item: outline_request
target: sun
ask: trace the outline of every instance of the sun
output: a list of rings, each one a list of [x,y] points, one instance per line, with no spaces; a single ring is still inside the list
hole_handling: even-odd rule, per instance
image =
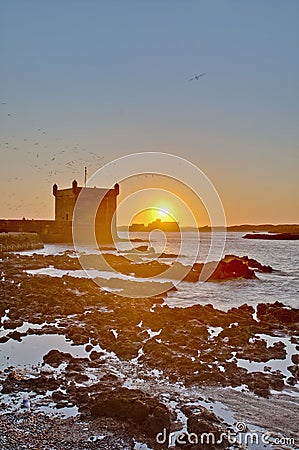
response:
[[[172,222],[175,220],[174,219],[168,208],[164,207],[151,207],[153,208],[149,208],[148,213],[149,218],[149,222],[153,222],[157,220],[160,220],[166,222]]]
[[[160,220],[164,222],[174,222],[175,220],[167,207],[154,207],[154,206],[145,209],[136,214],[131,222],[132,223],[141,223],[148,224],[157,220]]]
[[[169,221],[169,218],[171,218],[171,216],[168,210],[160,208],[159,208],[155,210],[154,211],[154,215],[155,215],[157,219],[161,219],[161,220],[165,219],[165,220]]]

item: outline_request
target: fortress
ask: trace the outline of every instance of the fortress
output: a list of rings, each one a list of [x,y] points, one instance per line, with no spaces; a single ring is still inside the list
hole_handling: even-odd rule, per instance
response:
[[[157,219],[147,225],[146,225],[142,223],[134,223],[130,225],[129,230],[131,232],[149,232],[155,230],[160,230],[166,232],[180,232],[180,228],[178,223],[175,221],[161,221],[161,219]]]
[[[57,183],[53,185],[53,194],[55,198],[55,220],[30,220],[24,219],[20,220],[4,219],[0,219],[0,232],[33,232],[38,233],[43,242],[53,242],[67,243],[72,242],[72,225],[74,209],[80,193],[81,193],[87,210],[89,205],[96,205],[95,228],[95,234],[98,243],[112,243],[114,234],[116,237],[116,220],[115,215],[117,204],[117,197],[119,193],[119,186],[117,183],[113,189],[109,189],[84,187],[79,187],[75,179],[72,184],[71,188],[62,189],[58,189]],[[80,222],[84,224],[84,216]]]

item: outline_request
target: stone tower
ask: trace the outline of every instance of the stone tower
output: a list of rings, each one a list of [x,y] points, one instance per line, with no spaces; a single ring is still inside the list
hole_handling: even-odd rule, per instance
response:
[[[116,231],[115,214],[117,206],[117,197],[119,193],[119,186],[117,183],[113,189],[109,189],[84,187],[79,187],[77,181],[73,180],[71,188],[62,189],[58,189],[57,183],[53,185],[53,194],[55,198],[55,223],[65,226],[59,228],[69,237],[69,236],[72,231],[72,223],[74,210],[77,199],[83,188],[82,197],[87,206],[91,203],[98,205],[95,220],[95,229],[97,241],[99,243],[108,243],[113,241],[112,236]]]

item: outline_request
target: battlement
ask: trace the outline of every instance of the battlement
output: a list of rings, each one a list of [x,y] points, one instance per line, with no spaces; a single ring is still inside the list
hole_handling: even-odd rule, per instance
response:
[[[117,183],[113,189],[108,189],[93,187],[80,187],[75,179],[71,188],[62,189],[58,189],[57,183],[53,185],[53,194],[55,198],[55,220],[30,220],[24,219],[20,220],[0,219],[0,231],[5,233],[10,232],[35,233],[39,235],[43,242],[72,242],[72,225],[74,209],[78,198],[82,191],[84,201],[87,205],[91,203],[97,206],[95,221],[95,232],[98,243],[109,243],[113,241],[113,235],[116,235],[116,219],[117,197],[119,193],[119,186]]]

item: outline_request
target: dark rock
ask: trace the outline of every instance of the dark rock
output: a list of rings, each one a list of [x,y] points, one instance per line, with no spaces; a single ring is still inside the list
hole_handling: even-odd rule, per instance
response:
[[[208,410],[202,407],[202,412],[199,414],[193,414],[188,418],[187,423],[188,433],[193,433],[200,439],[198,448],[206,450],[223,449],[227,448],[228,443],[227,439],[219,439],[224,430],[220,424],[219,418],[213,415],[213,413],[209,414]],[[217,441],[222,441],[221,443],[217,444]],[[210,436],[207,435],[211,432]]]
[[[24,334],[19,332],[15,330],[15,331],[9,333],[7,336],[8,337],[14,340],[16,340],[20,342],[21,342],[22,338],[22,337]]]
[[[64,401],[68,401],[68,397],[67,394],[64,393],[60,391],[56,391],[52,392],[52,398],[56,403],[62,401],[62,400]]]
[[[105,355],[105,353],[96,351],[97,350],[93,350],[89,355],[89,357],[92,361],[96,361],[100,359],[101,359],[101,357]]]
[[[227,261],[235,258],[239,259],[249,267],[249,268],[257,270],[258,272],[262,272],[269,273],[273,272],[273,268],[272,267],[268,265],[264,265],[260,263],[256,260],[247,256],[237,257],[239,256],[233,255],[227,255],[224,257],[224,261]]]
[[[299,309],[285,307],[284,305],[279,302],[276,302],[272,304],[259,304],[257,307],[257,315],[258,319],[268,323],[296,324],[299,322]]]
[[[249,268],[248,265],[238,258],[233,258],[227,261],[224,260],[220,261],[216,269],[210,277],[208,281],[213,281],[228,280],[232,279],[241,278],[251,279],[256,278],[254,271]]]
[[[246,385],[247,383],[249,389],[255,393],[257,395],[265,398],[269,398],[270,396],[270,385],[268,380],[267,379],[265,374],[257,372],[252,372],[254,373],[249,373],[247,377],[246,378]]]
[[[85,347],[85,351],[88,352],[90,352],[92,350],[93,346],[91,344],[87,344]]]
[[[89,379],[88,375],[87,375],[83,373],[81,374],[77,374],[75,377],[75,381],[80,384],[85,382],[89,381]]]
[[[296,380],[298,383],[299,379],[299,367],[298,365],[294,365],[292,366],[288,366],[287,368],[292,375]]]
[[[286,381],[286,383],[292,386],[295,386],[296,382],[296,379],[293,377],[288,377]]]
[[[48,364],[55,368],[59,367],[60,364],[64,362],[69,361],[72,359],[72,355],[69,353],[60,352],[59,350],[51,350],[43,357],[43,361]]]
[[[5,320],[3,323],[3,328],[6,329],[14,329],[22,326],[23,325],[23,321],[21,320]]]
[[[269,234],[257,233],[249,233],[245,235],[244,234],[243,238],[248,239],[254,239],[273,240],[299,240],[299,234],[293,233],[273,233]]]
[[[162,432],[164,428],[170,430],[172,419],[170,411],[156,398],[144,393],[139,390],[123,388],[117,388],[111,391],[102,393],[92,398],[89,404],[91,414],[93,418],[101,416],[111,417],[129,422],[138,426],[148,436],[155,437],[157,433]]]

